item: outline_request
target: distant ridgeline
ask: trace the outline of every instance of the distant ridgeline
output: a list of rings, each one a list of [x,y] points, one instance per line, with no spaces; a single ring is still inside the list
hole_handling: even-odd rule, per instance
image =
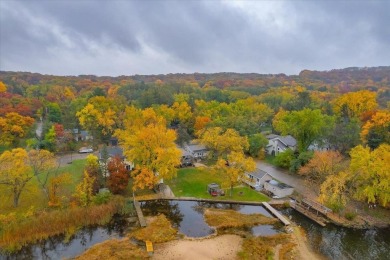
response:
[[[71,76],[62,76],[44,75],[37,73],[0,71],[0,80],[6,84],[8,93],[31,97],[45,96],[49,89],[60,86],[72,88],[72,92],[78,96],[93,91],[92,95],[100,95],[115,91],[128,99],[136,100],[142,97],[141,92],[163,86],[167,87],[165,91],[173,93],[186,93],[190,94],[201,89],[225,90],[245,92],[251,95],[259,95],[274,87],[303,87],[307,90],[336,93],[343,93],[367,89],[378,93],[378,103],[383,106],[390,97],[390,66],[373,67],[336,69],[328,71],[317,71],[303,70],[298,75],[272,74],[242,73],[234,73],[228,72],[207,74],[203,73],[183,74],[179,73],[173,74],[120,76],[116,77],[87,75]]]

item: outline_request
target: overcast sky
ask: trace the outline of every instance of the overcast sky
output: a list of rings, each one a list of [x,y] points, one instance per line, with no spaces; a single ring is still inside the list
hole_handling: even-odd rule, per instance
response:
[[[291,1],[162,1],[139,1],[39,0],[18,1],[0,0],[0,70],[37,72],[45,74],[66,75],[90,74],[116,76],[120,75],[210,72],[243,72],[296,74],[303,69],[324,70],[336,68],[390,65],[390,0],[360,1],[353,0],[335,1]]]

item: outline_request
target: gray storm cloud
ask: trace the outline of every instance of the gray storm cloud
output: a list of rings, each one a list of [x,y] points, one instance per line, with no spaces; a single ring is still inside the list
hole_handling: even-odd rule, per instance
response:
[[[390,55],[389,47],[390,43],[390,1],[201,1],[20,1],[2,0],[0,4],[0,70],[27,71],[49,74],[68,75],[88,74],[109,75],[153,74],[183,72],[222,72],[222,71],[295,74],[304,69],[328,69],[352,66],[370,66],[389,65]]]

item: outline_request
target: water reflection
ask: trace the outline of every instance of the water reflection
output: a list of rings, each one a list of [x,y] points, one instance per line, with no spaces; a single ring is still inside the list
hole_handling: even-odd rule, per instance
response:
[[[36,244],[24,247],[18,252],[12,255],[0,254],[0,259],[18,259],[56,259],[71,258],[81,254],[90,247],[96,244],[112,238],[119,238],[124,236],[124,232],[127,227],[127,223],[125,219],[117,215],[116,215],[110,223],[103,227],[93,227],[85,228],[76,233],[72,238],[67,241],[64,241],[65,237],[64,235],[55,236]]]
[[[312,247],[314,249],[330,259],[373,259],[386,260],[390,259],[390,228],[380,229],[367,229],[363,230],[359,229],[345,228],[329,224],[325,227],[321,227],[300,214],[291,209],[282,210],[285,215],[291,215],[293,221],[302,226],[306,232],[308,240]]]
[[[251,214],[255,213],[262,214],[269,217],[272,217],[268,211],[261,206],[242,205],[233,203],[220,203],[210,202],[188,201],[177,201],[157,200],[155,201],[150,201],[142,202],[141,205],[144,215],[149,216],[154,216],[163,213],[170,219],[174,226],[178,228],[179,232],[189,237],[203,237],[215,233],[214,228],[210,227],[205,221],[204,216],[204,210],[208,208],[224,209],[235,210],[243,214]],[[273,235],[281,232],[280,227],[276,226],[266,225],[246,228],[246,231],[255,235]]]

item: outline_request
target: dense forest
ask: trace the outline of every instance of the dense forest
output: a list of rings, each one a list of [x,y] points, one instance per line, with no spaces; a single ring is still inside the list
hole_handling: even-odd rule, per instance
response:
[[[167,134],[166,138],[180,145],[196,138],[209,147],[215,147],[216,156],[227,160],[237,145],[239,150],[252,157],[264,157],[268,134],[292,135],[297,141],[297,150],[279,154],[274,160],[277,165],[309,177],[319,184],[326,183],[327,176],[317,176],[309,166],[322,158],[320,154],[314,154],[312,150],[337,152],[337,154],[327,154],[328,158],[353,158],[356,147],[367,147],[366,154],[380,148],[387,151],[390,140],[389,128],[390,67],[350,68],[327,71],[302,71],[299,75],[243,74],[238,73],[142,75],[111,77],[99,77],[91,75],[69,76],[54,76],[23,72],[0,72],[0,121],[1,151],[19,147],[44,149],[56,153],[76,151],[82,145],[97,147],[108,143],[113,136],[119,138],[121,143],[131,147],[137,138],[130,140],[128,131],[138,131],[142,125],[146,128],[145,133],[150,130],[147,126],[152,121],[159,122],[159,128],[150,133],[149,140],[154,135]],[[389,201],[376,190],[372,195],[362,196],[370,201],[382,201],[383,206]],[[39,123],[43,133],[37,138],[35,130]],[[132,162],[145,155],[132,154]],[[232,144],[218,151],[228,139]],[[140,180],[145,179],[145,172],[140,172]],[[165,127],[176,133],[163,132]],[[155,179],[146,185],[152,187]],[[155,169],[148,172],[150,178]],[[81,136],[82,132],[92,138]],[[140,187],[145,187],[145,183],[141,182]]]

